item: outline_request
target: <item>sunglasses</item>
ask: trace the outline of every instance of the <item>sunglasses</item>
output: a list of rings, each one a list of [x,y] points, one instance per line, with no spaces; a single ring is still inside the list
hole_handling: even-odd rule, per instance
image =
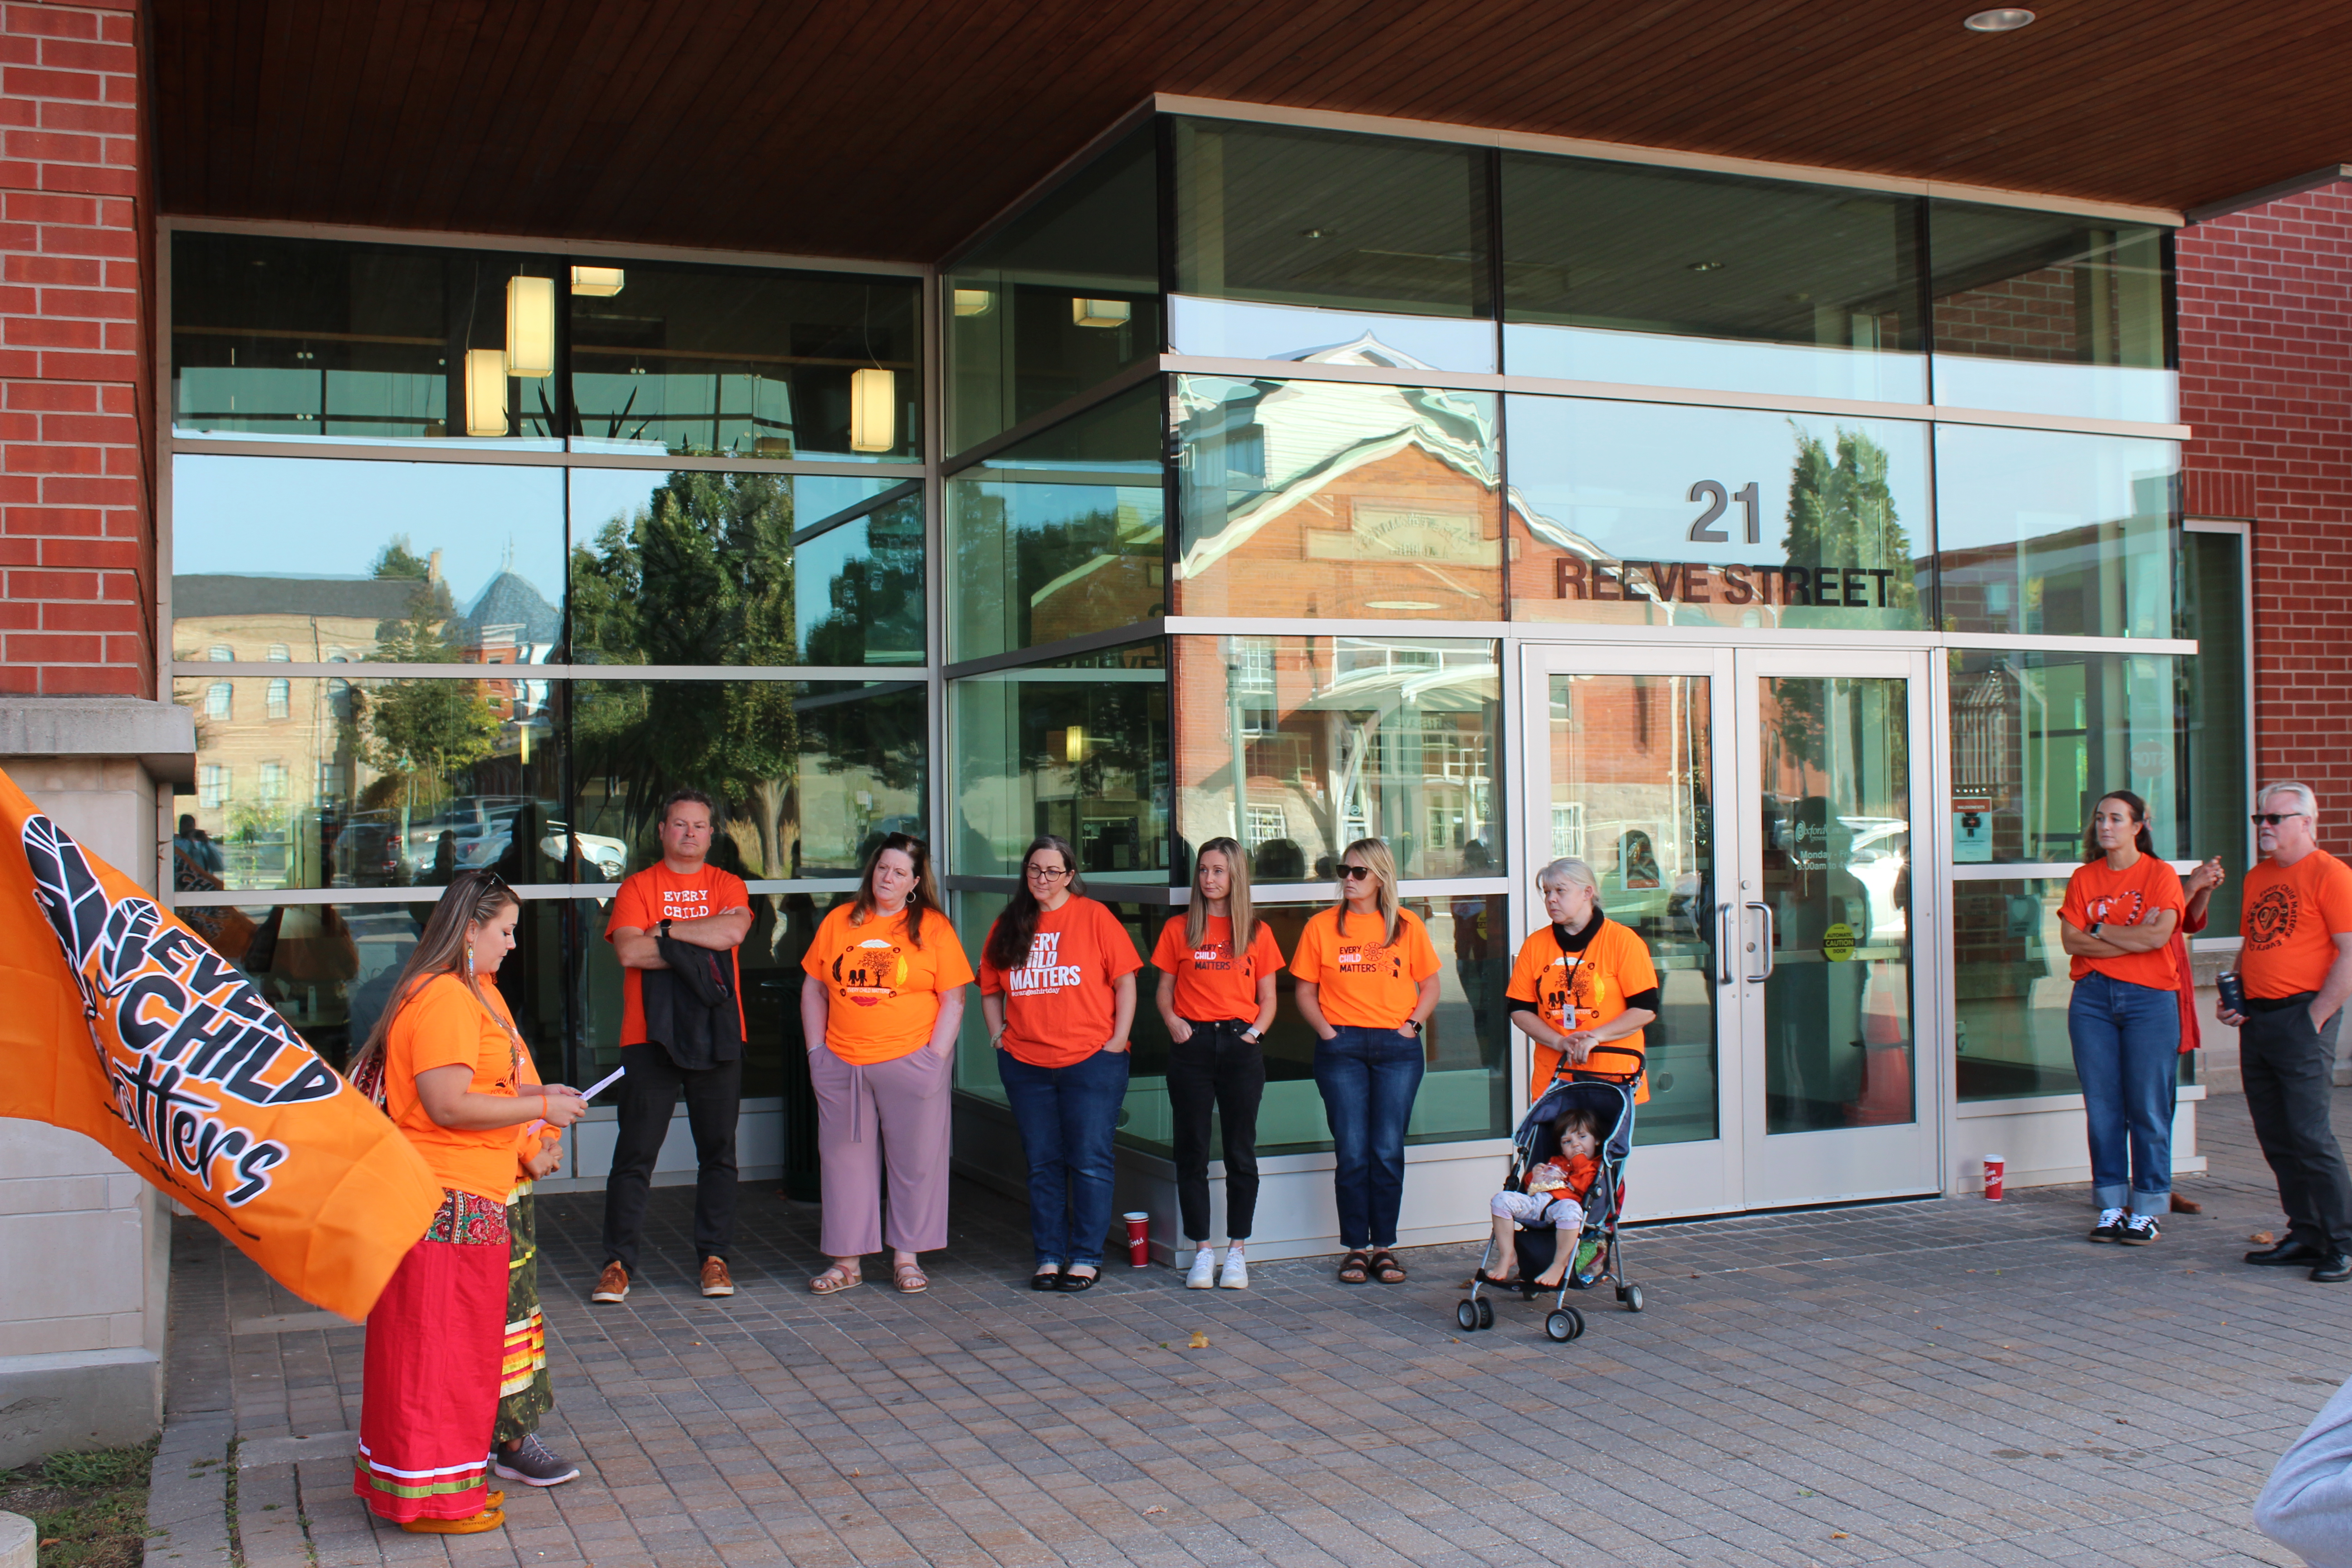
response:
[[[2254,813],[2250,815],[2250,820],[2253,825],[2276,826],[2292,818],[2309,815],[2299,812],[2283,813]]]
[[[1348,880],[1355,880],[1371,877],[1373,873],[1370,868],[1343,865],[1338,868],[1337,874],[1341,878]]]

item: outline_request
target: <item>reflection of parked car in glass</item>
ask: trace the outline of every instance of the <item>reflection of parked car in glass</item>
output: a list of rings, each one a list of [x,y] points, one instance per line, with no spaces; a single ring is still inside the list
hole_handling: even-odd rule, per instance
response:
[[[387,812],[356,813],[347,819],[334,839],[332,885],[341,887],[392,887],[407,885],[409,870],[402,854],[399,826]]]
[[[540,841],[541,853],[559,866],[565,862],[567,837],[577,846],[584,871],[593,871],[609,882],[622,879],[627,871],[628,846],[619,838],[590,834],[568,834],[564,822],[550,821],[547,825],[550,830]],[[507,840],[500,839],[501,854]]]

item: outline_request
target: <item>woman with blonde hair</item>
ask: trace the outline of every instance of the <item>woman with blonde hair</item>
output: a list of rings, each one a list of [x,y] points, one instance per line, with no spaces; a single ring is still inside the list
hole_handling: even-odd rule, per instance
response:
[[[1423,921],[1400,905],[1394,858],[1383,840],[1365,837],[1348,846],[1338,868],[1339,898],[1307,922],[1291,965],[1299,1013],[1318,1038],[1313,1074],[1326,1107],[1335,1149],[1335,1194],[1345,1255],[1337,1277],[1341,1283],[1402,1282],[1408,1276],[1393,1255],[1402,1194],[1405,1131],[1425,1066],[1422,1033],[1438,1001],[1440,962]]]
[[[1537,879],[1549,924],[1530,934],[1518,952],[1507,992],[1511,1023],[1532,1040],[1529,1100],[1538,1099],[1559,1070],[1633,1086],[1635,1104],[1647,1101],[1643,1028],[1656,1018],[1660,1005],[1659,982],[1649,949],[1639,934],[1601,912],[1595,874],[1584,860],[1566,857],[1546,865]]]
[[[1152,960],[1160,973],[1156,1003],[1172,1039],[1167,1072],[1180,1215],[1185,1236],[1196,1251],[1186,1282],[1190,1289],[1247,1288],[1244,1246],[1252,1227],[1259,1184],[1255,1157],[1256,1120],[1266,1078],[1260,1043],[1276,1013],[1276,979],[1283,961],[1271,933],[1252,913],[1247,859],[1234,838],[1221,836],[1200,846],[1187,910],[1165,921]],[[1220,1115],[1225,1166],[1228,1247],[1221,1272],[1210,1245],[1209,1137],[1213,1110]]]
[[[471,1534],[500,1528],[505,1519],[486,1478],[500,1398],[511,1251],[506,1201],[522,1170],[520,1130],[536,1121],[559,1130],[580,1120],[586,1102],[568,1086],[530,1087],[526,1047],[491,978],[516,944],[517,897],[495,874],[458,873],[432,911],[393,989],[392,999],[354,1061],[351,1076],[413,1142],[445,1189],[442,1207],[391,1279],[369,1317],[354,1491],[376,1516],[420,1533]]]
[[[891,833],[868,858],[856,898],[827,912],[803,962],[801,1012],[813,1084],[819,1102],[818,1143],[823,1181],[821,1244],[831,1265],[808,1282],[811,1292],[826,1296],[860,1284],[863,1257],[887,1244],[893,1249],[893,1284],[901,1295],[929,1289],[918,1254],[946,1246],[952,1060],[972,969],[943,910],[927,846],[913,836]]]

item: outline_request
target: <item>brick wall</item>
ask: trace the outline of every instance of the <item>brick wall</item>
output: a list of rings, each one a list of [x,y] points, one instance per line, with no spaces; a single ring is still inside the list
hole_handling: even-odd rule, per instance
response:
[[[2018,277],[1992,281],[1962,292],[1937,298],[1934,303],[1934,346],[1937,351],[2037,361],[2071,361],[2077,358],[2083,335],[2074,274],[2062,268],[2042,268]]]
[[[46,695],[154,695],[154,593],[150,374],[152,211],[142,121],[140,16],[134,0],[70,5],[13,1],[0,5],[0,691]]]
[[[2261,777],[2304,779],[2323,796],[2322,841],[2338,854],[2352,852],[2352,182],[2343,182],[2189,228],[2178,243],[2183,419],[2197,431],[2185,454],[2187,507],[2190,514],[2252,520],[2257,747]]]

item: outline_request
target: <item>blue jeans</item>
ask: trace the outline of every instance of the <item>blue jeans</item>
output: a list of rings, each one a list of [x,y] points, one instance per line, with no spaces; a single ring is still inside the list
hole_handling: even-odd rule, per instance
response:
[[[2128,1208],[2133,1214],[2155,1216],[2169,1212],[2170,1142],[2178,1082],[2179,1000],[2176,992],[2131,984],[2095,972],[2074,984],[2067,1017],[2074,1060],[2084,1094],[2095,1201],[2102,1208]]]
[[[1342,1246],[1350,1250],[1395,1245],[1404,1176],[1404,1138],[1413,1102],[1425,1069],[1422,1038],[1400,1035],[1393,1029],[1336,1025],[1334,1037],[1318,1045],[1312,1071],[1326,1109],[1335,1149],[1335,1194]]]
[[[1130,1053],[1102,1050],[1066,1068],[1041,1068],[1020,1061],[1008,1051],[997,1051],[997,1065],[1026,1155],[1035,1267],[1100,1266],[1114,1205],[1113,1138],[1129,1076]]]

